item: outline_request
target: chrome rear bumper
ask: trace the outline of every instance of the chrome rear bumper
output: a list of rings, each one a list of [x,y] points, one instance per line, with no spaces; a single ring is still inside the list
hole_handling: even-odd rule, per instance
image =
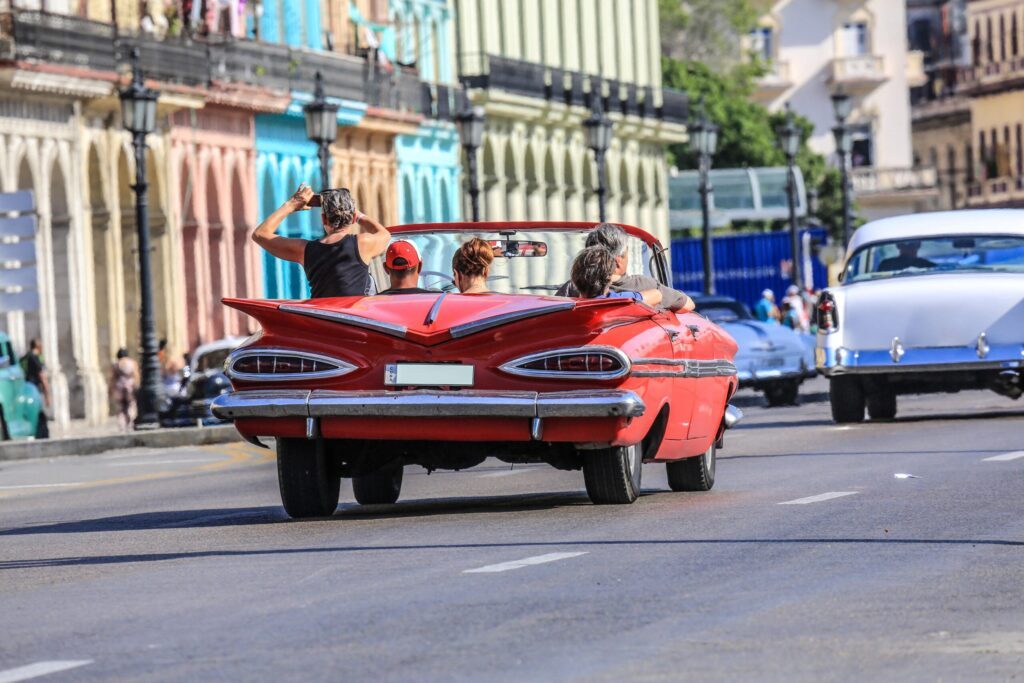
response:
[[[975,346],[957,347],[901,347],[899,354],[889,350],[858,350],[843,348],[816,348],[816,360],[818,368],[824,375],[902,373],[1011,370],[1024,368],[1024,344],[990,345],[983,356]]]
[[[212,409],[214,415],[223,419],[256,418],[391,417],[428,417],[555,418],[638,417],[644,414],[645,406],[641,398],[633,391],[617,390],[568,391],[560,392],[438,391],[431,390],[398,391],[256,390],[245,390],[224,394],[213,400]]]

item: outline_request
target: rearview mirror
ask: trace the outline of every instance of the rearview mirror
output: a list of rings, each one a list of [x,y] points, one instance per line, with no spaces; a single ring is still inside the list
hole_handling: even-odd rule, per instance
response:
[[[546,242],[535,241],[515,240],[491,240],[490,244],[494,252],[494,257],[503,257],[507,258],[518,257],[541,257],[546,256],[548,249]]]

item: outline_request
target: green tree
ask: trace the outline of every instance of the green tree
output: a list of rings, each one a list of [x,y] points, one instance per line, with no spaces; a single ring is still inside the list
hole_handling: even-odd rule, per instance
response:
[[[707,117],[719,127],[718,145],[713,164],[718,168],[735,168],[785,165],[785,157],[778,143],[777,129],[785,122],[785,112],[772,112],[751,99],[757,78],[762,72],[762,67],[756,64],[738,64],[723,74],[700,62],[685,62],[663,57],[663,81],[666,86],[686,91],[690,95],[691,109],[696,115],[698,107],[704,106]],[[838,172],[827,164],[823,156],[812,151],[807,143],[814,130],[812,122],[797,114],[795,121],[802,133],[802,142],[796,161],[802,172],[808,191],[817,190],[819,200],[817,217],[836,234],[841,230],[841,185]],[[669,163],[684,169],[697,169],[697,160],[686,144],[669,146]]]
[[[682,61],[700,61],[715,69],[729,68],[742,61],[741,40],[754,25],[757,20],[772,4],[770,0],[659,0],[662,44],[662,54]]]

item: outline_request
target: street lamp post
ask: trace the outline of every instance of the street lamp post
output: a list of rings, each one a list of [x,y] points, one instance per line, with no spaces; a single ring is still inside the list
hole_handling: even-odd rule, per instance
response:
[[[833,130],[835,138],[842,184],[842,224],[843,246],[848,245],[851,237],[851,225],[852,221],[851,212],[850,163],[850,156],[852,149],[852,138],[846,122],[852,110],[852,102],[849,96],[840,90],[832,94],[831,98],[837,123]]]
[[[480,193],[477,162],[477,151],[481,147],[485,124],[485,109],[480,106],[472,106],[467,97],[465,105],[456,117],[456,123],[461,144],[465,152],[468,166],[467,172],[468,191],[470,198],[471,218],[472,222],[480,222],[480,206],[479,197]]]
[[[789,225],[792,260],[791,276],[793,283],[803,291],[804,283],[801,274],[801,267],[799,226],[797,219],[797,191],[795,167],[796,158],[802,141],[801,130],[796,126],[792,110],[787,102],[786,109],[786,116],[784,124],[778,127],[777,132],[779,143],[785,155],[787,164],[787,193],[789,216]]]
[[[607,192],[605,176],[605,156],[611,145],[613,123],[603,112],[600,94],[596,91],[591,94],[591,115],[583,123],[587,136],[588,147],[594,152],[596,165],[597,179],[597,192],[599,211],[599,221],[603,223],[607,221],[606,206],[606,196]]]
[[[321,72],[315,73],[314,99],[303,107],[307,137],[318,145],[318,155],[322,184],[322,188],[326,189],[330,187],[330,145],[336,139],[337,131],[337,114],[339,106],[326,100],[324,93]]]
[[[132,187],[136,196],[136,226],[137,230],[140,286],[140,320],[142,353],[141,366],[142,381],[135,424],[136,430],[159,427],[159,413],[163,397],[163,389],[158,352],[158,344],[154,314],[150,232],[148,220],[146,166],[146,136],[155,130],[157,101],[159,93],[145,86],[140,65],[140,54],[137,47],[131,50],[132,83],[119,93],[121,104],[123,125],[132,135],[135,157],[136,182]]]
[[[715,284],[712,237],[710,218],[710,200],[713,189],[709,177],[712,159],[717,147],[718,126],[709,121],[706,115],[703,97],[698,106],[698,116],[690,125],[690,148],[698,156],[699,170],[699,191],[701,200],[702,222],[702,249],[704,265],[704,293],[710,295],[715,293]]]

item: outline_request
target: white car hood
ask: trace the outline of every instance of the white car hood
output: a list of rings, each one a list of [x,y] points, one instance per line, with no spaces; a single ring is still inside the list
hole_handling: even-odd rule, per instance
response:
[[[836,299],[843,346],[856,350],[887,349],[896,336],[908,347],[961,347],[975,344],[980,333],[985,333],[990,344],[1011,344],[1024,342],[1024,275],[1003,273],[946,273],[942,274],[898,277],[841,286],[832,290]]]

